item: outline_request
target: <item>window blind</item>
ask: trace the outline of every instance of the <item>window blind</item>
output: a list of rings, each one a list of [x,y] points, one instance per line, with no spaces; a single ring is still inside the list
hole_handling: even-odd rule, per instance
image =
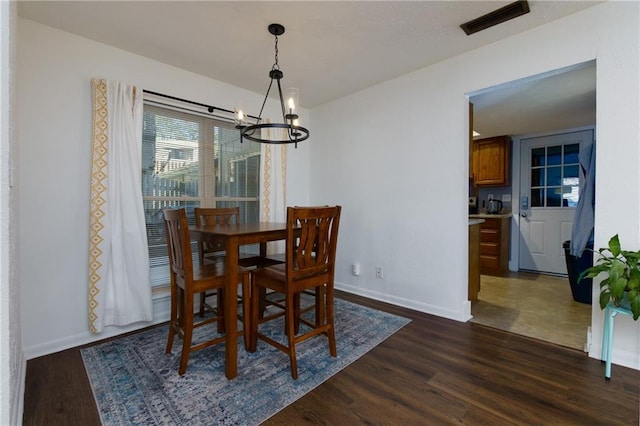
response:
[[[193,211],[194,207],[240,207],[242,222],[256,222],[259,217],[259,190],[260,144],[249,141],[240,142],[239,131],[229,122],[149,104],[144,105],[141,181],[151,268],[151,286],[166,285],[169,281],[168,257],[162,209],[185,207],[190,225],[195,223]],[[198,253],[193,245],[195,259]]]

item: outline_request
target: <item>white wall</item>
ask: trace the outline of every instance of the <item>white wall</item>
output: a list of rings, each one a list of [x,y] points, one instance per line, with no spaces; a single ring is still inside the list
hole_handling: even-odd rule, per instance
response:
[[[91,156],[91,78],[106,78],[136,84],[141,88],[231,109],[239,98],[259,109],[264,95],[252,93],[136,55],[41,25],[21,18],[18,23],[19,122],[20,138],[19,191],[20,239],[19,266],[21,276],[23,344],[27,358],[49,353],[147,325],[141,324],[127,328],[111,327],[99,336],[90,335],[88,328],[87,286],[88,268],[88,223]],[[308,159],[310,139],[296,149],[289,149],[288,202],[302,204],[308,203]],[[154,299],[154,322],[168,321],[168,306],[166,298]],[[302,117],[309,114],[303,110]]]
[[[337,202],[343,205],[336,280],[339,288],[431,313],[461,320],[468,319],[467,280],[468,111],[466,93],[593,59],[597,60],[597,126],[596,247],[604,246],[612,234],[619,232],[626,246],[640,248],[640,194],[637,183],[640,179],[639,106],[639,2],[615,2],[592,7],[580,13],[470,52],[312,110],[314,137],[321,142],[312,145],[311,200],[314,204]],[[640,369],[640,324],[619,316],[616,323],[614,362]],[[599,357],[603,313],[594,305],[592,316],[593,342],[590,355]],[[350,274],[353,262],[361,262],[362,274],[357,277]],[[375,265],[383,265],[384,279],[375,279]]]
[[[15,177],[12,170],[16,159],[17,137],[17,129],[15,123],[17,104],[15,87],[16,71],[17,6],[15,2],[0,2],[0,186],[0,369],[2,373],[0,379],[0,425],[19,425],[22,418],[24,385],[26,370],[26,362],[22,348],[19,294],[20,290],[17,270],[18,220],[15,191]]]

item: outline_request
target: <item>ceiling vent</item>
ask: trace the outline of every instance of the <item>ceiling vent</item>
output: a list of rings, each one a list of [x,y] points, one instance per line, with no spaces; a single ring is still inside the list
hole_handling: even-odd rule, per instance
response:
[[[526,0],[517,1],[480,17],[465,23],[460,26],[468,36],[469,35],[502,23],[530,12],[529,4]]]

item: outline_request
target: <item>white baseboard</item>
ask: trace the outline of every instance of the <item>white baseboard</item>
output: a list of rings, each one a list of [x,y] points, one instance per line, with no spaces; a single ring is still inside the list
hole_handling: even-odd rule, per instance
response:
[[[618,365],[626,367],[637,370],[640,370],[640,360],[637,352],[631,351],[619,350],[614,348],[612,355],[612,364]],[[592,342],[589,353],[589,357],[600,360],[602,360],[601,352],[602,350],[602,346],[601,342],[597,343]],[[604,365],[603,367],[603,375],[604,373]],[[613,378],[613,371],[612,376]]]
[[[399,297],[385,293],[376,292],[342,283],[335,282],[335,288],[339,290],[395,305],[415,310],[421,312],[438,316],[462,322],[468,321],[471,317],[465,313],[466,309],[465,307],[460,311],[456,311],[445,309],[439,306],[422,303],[414,300]],[[469,311],[470,313],[470,304]]]
[[[92,334],[88,329],[78,334],[32,346],[23,348],[26,359],[32,359],[41,356],[50,354],[71,348],[91,343],[122,334],[140,329],[153,325],[168,321],[170,313],[170,296],[166,294],[153,299],[153,321],[149,322],[142,322],[120,327],[112,326],[106,327],[102,333],[96,334]]]

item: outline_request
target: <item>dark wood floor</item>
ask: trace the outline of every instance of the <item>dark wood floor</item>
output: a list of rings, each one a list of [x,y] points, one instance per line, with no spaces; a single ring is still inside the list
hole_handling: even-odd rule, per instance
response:
[[[460,323],[350,295],[339,293],[341,298],[411,318],[412,322],[361,358],[317,388],[267,421],[266,425],[295,424],[365,424],[388,425],[408,424],[529,425],[639,425],[640,371],[613,365],[611,381],[604,380],[604,365],[579,351],[519,336],[473,323]],[[24,425],[99,425],[99,418],[79,351],[75,348],[28,361],[24,407]]]

